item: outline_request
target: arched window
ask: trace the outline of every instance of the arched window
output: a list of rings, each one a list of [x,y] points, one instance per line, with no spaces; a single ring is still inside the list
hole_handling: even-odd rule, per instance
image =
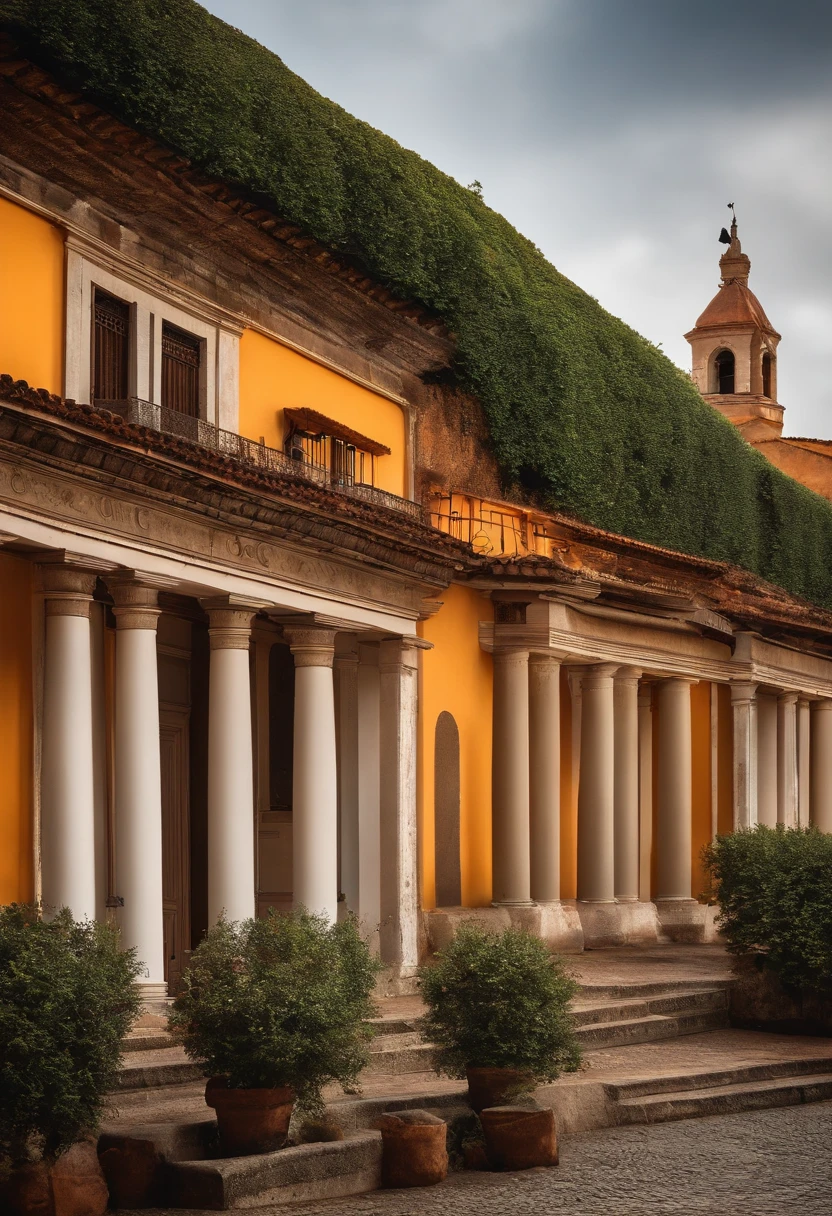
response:
[[[735,359],[733,353],[723,349],[717,355],[715,360],[716,382],[716,392],[720,394],[733,394],[735,390]]]
[[[438,717],[435,730],[435,771],[434,784],[436,902],[438,907],[461,906],[460,840],[460,753],[458,728],[454,717],[444,710]]]
[[[773,362],[770,352],[764,352],[762,359],[762,392],[765,397],[771,399],[773,395],[772,392],[772,366]]]

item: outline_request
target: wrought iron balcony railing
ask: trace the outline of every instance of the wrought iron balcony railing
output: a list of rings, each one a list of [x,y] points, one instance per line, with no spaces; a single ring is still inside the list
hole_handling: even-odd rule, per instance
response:
[[[321,486],[356,499],[401,512],[415,519],[423,520],[423,511],[420,504],[375,487],[352,481],[342,476],[335,477],[328,468],[292,458],[282,451],[215,426],[208,422],[138,398],[130,398],[122,401],[96,401],[96,408],[110,410],[132,424],[143,426],[187,441],[229,457],[247,466],[277,473]]]

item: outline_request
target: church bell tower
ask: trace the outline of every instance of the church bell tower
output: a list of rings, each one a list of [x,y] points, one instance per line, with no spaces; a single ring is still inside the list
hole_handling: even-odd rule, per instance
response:
[[[777,348],[780,338],[768,319],[759,301],[749,288],[750,258],[742,252],[734,215],[729,235],[723,228],[721,240],[729,245],[720,259],[721,282],[717,293],[697,320],[694,328],[685,335],[692,348],[692,378],[706,400],[737,426],[748,441],[781,436],[784,409],[777,401]]]

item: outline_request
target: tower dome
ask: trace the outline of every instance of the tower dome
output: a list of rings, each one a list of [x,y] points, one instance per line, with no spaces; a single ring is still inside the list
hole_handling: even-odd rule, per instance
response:
[[[751,263],[747,254],[743,253],[735,215],[728,235],[723,228],[721,239],[729,244],[719,261],[721,278],[719,290],[685,336],[692,348],[692,378],[705,399],[739,427],[749,440],[780,434],[782,429],[783,408],[777,401],[776,352],[780,339],[759,301],[748,286]]]

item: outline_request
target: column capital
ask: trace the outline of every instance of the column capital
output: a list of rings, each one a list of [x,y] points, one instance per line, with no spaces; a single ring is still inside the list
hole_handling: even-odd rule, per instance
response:
[[[530,656],[529,647],[515,644],[507,644],[500,647],[495,646],[492,655],[494,662],[505,663],[511,661],[528,661]]]
[[[756,682],[738,681],[740,682],[731,682],[730,687],[732,704],[736,705],[755,702],[756,694],[758,686]]]
[[[816,713],[832,711],[832,699],[819,699],[811,701],[811,703],[813,712]]]
[[[602,682],[612,681],[618,669],[618,665],[611,663],[601,663],[582,667],[580,672],[583,690],[587,691],[600,686]]]
[[[40,564],[38,568],[40,588],[45,598],[45,611],[47,616],[74,616],[89,618],[91,604],[98,575],[93,571],[57,562]]]
[[[140,629],[155,630],[161,610],[158,606],[158,588],[144,582],[130,573],[107,576],[106,583],[114,601],[113,609],[118,629]]]
[[[529,662],[536,665],[547,666],[551,665],[560,667],[563,661],[562,656],[558,654],[541,651],[531,651],[529,654]]]
[[[261,605],[257,604],[233,603],[228,597],[218,599],[207,599],[200,601],[209,617],[209,650],[242,649],[249,650],[253,617]]]
[[[642,669],[634,666],[622,666],[616,670],[614,678],[616,685],[633,684],[637,685],[642,675]]]
[[[796,704],[799,698],[799,694],[795,691],[780,691],[777,695],[778,703],[783,705]]]
[[[404,668],[418,670],[418,653],[420,649],[424,648],[421,644],[421,639],[402,637],[382,640],[379,647],[379,669],[381,673],[388,673]]]
[[[680,686],[684,685],[691,687],[701,682],[698,677],[672,675],[664,677],[656,681],[657,688]]]
[[[333,662],[336,630],[312,626],[307,627],[303,626],[299,627],[284,627],[284,635],[289,643],[290,649],[294,657],[295,667],[319,667],[332,668]]]

